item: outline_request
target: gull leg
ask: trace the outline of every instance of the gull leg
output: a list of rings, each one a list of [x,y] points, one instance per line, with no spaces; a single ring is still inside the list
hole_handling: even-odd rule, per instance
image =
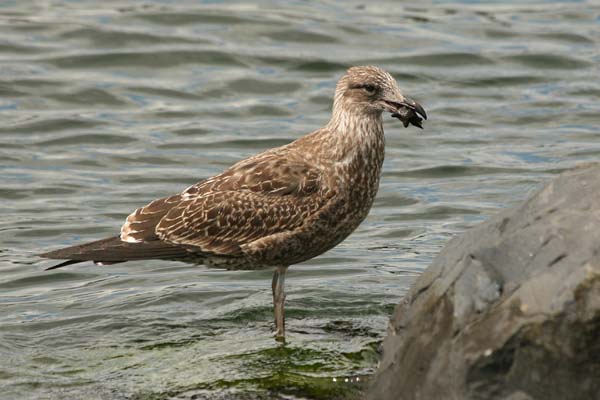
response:
[[[276,330],[274,334],[277,341],[285,342],[285,315],[284,310],[285,294],[284,290],[285,276],[288,266],[277,266],[273,275],[272,286],[275,322],[275,326]]]

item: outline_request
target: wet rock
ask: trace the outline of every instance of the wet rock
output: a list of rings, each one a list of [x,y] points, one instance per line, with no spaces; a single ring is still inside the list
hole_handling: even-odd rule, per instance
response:
[[[391,320],[388,335],[384,342],[382,360],[367,397],[371,399],[435,400],[440,399],[531,400],[600,399],[600,164],[578,168],[560,175],[518,207],[504,211],[449,242],[398,306]]]

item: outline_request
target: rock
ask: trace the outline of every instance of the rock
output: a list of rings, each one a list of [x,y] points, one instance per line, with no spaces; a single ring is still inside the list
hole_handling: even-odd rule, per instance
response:
[[[368,399],[434,400],[439,399],[531,400],[600,399],[600,164],[578,168],[560,175],[520,206],[503,212],[450,241],[397,307],[390,323],[388,335],[383,344],[382,360],[367,395]]]

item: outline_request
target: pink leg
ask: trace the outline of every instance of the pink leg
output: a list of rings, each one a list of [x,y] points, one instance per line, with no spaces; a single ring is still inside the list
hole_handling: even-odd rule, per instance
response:
[[[273,299],[276,331],[275,331],[274,335],[277,341],[285,342],[285,314],[284,309],[285,295],[284,290],[285,276],[288,266],[277,266],[274,272],[272,283]]]

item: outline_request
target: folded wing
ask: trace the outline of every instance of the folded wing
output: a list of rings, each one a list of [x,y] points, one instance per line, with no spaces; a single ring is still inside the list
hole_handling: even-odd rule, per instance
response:
[[[284,158],[264,153],[260,158],[249,159],[233,166],[222,174],[198,183],[180,194],[157,200],[137,210],[129,216],[121,231],[121,240],[132,243],[140,243],[156,240],[173,245],[185,246],[189,251],[234,256],[241,254],[241,246],[274,234],[298,229],[307,218],[315,214],[323,205],[324,197],[319,194],[323,187],[320,171],[299,158],[289,157]]]

